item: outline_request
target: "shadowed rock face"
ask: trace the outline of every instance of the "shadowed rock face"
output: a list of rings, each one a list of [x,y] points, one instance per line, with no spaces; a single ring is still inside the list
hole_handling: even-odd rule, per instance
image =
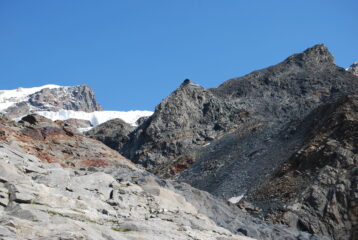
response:
[[[147,167],[151,171],[159,173],[159,169],[168,165],[168,161],[174,160],[179,156],[188,153],[192,150],[220,137],[224,133],[230,131],[236,128],[237,124],[243,121],[248,114],[232,104],[214,96],[211,92],[187,80],[175,91],[166,99],[162,103],[158,105],[154,114],[140,126],[130,135],[131,140],[120,150],[135,162]]]
[[[333,239],[358,239],[358,200],[357,196],[358,186],[358,94],[343,97],[336,103],[319,108],[309,116],[311,124],[311,130],[307,135],[303,146],[294,154],[272,175],[268,181],[260,186],[258,190],[249,195],[247,199],[264,210],[258,214],[273,222],[286,224],[304,231],[330,236]]]
[[[97,111],[101,111],[102,107],[98,104],[95,98],[94,93],[92,89],[86,85],[79,85],[81,86],[67,87],[56,88],[50,89],[51,88],[46,88],[29,96],[29,99],[26,101],[20,102],[4,110],[5,116],[11,119],[17,118],[36,111],[58,111],[61,109],[69,110],[90,112]]]

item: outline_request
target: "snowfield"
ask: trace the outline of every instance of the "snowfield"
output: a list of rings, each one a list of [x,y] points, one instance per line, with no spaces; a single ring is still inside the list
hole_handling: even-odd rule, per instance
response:
[[[154,113],[151,111],[141,111],[137,110],[131,111],[102,111],[88,112],[68,110],[63,110],[63,109],[57,112],[49,111],[35,111],[33,112],[55,121],[56,120],[66,120],[72,118],[86,120],[90,121],[93,127],[112,119],[119,118],[133,126],[136,126],[136,121],[142,117],[150,116]],[[28,101],[30,95],[40,91],[43,89],[48,88],[52,89],[57,88],[70,88],[67,86],[61,86],[52,84],[48,84],[43,86],[30,88],[19,88],[11,90],[0,90],[0,112],[17,103],[24,101]],[[12,119],[17,121],[26,115],[15,119]],[[82,129],[80,130],[84,131],[89,130],[90,128]]]
[[[52,120],[66,120],[72,118],[78,119],[87,120],[91,122],[92,126],[96,126],[107,121],[115,118],[119,118],[133,126],[136,126],[136,121],[142,117],[150,116],[154,113],[150,111],[141,111],[137,110],[131,111],[103,111],[87,112],[68,110],[61,110],[57,112],[46,111],[42,111],[34,112]]]
[[[238,204],[236,203],[240,202],[240,200],[245,196],[243,195],[239,195],[241,196],[232,197],[229,199],[228,200],[229,202],[233,204]]]

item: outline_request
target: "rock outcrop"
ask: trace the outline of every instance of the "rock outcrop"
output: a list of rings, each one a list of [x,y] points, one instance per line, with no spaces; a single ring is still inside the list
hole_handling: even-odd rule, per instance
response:
[[[85,129],[93,127],[93,126],[89,120],[85,120],[81,119],[69,118],[71,119],[67,119],[63,121],[66,124],[72,127],[79,129]]]
[[[356,76],[358,76],[358,61],[356,61],[346,70],[349,72],[350,72]]]
[[[44,88],[37,92],[31,94],[21,101],[17,102],[2,111],[7,118],[13,119],[38,111],[59,111],[60,109],[89,112],[98,111],[102,110],[102,108],[97,102],[95,98],[94,93],[92,89],[86,85],[78,85],[80,86],[66,87]]]
[[[245,120],[247,113],[229,102],[224,101],[198,85],[193,83],[189,80],[185,80],[181,86],[175,91],[170,96],[157,106],[155,113],[141,125],[130,135],[131,140],[125,144],[120,151],[133,161],[142,165],[151,171],[160,174],[160,169],[166,167],[172,161],[176,161],[179,156],[190,165],[191,161],[190,152],[197,148],[202,146],[209,142],[221,137],[223,134],[236,129],[239,123]]]
[[[116,118],[108,121],[99,125],[92,129],[86,132],[85,133],[86,136],[96,139],[102,142],[106,145],[113,149],[117,150],[117,151],[122,148],[122,147],[129,139],[128,134],[135,128],[122,120],[118,118]]]
[[[117,152],[102,144],[96,140],[88,138],[79,133],[75,128],[72,128],[60,121],[54,122],[40,115],[33,114],[25,117],[17,123],[9,120],[0,119],[0,131],[1,133],[0,142],[7,143],[13,142],[29,153],[34,155],[46,162],[53,163],[55,162],[64,167],[97,167],[101,166],[112,167],[127,167],[136,168],[132,162],[122,156]]]

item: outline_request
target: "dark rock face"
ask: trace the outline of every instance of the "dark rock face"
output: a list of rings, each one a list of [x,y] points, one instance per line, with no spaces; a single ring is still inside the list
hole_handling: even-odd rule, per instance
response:
[[[224,101],[198,85],[186,80],[183,84],[166,99],[162,103],[158,105],[154,114],[140,126],[130,135],[131,139],[120,151],[127,155],[132,160],[147,167],[150,171],[160,173],[159,169],[164,168],[168,166],[168,161],[175,161],[178,156],[183,156],[190,153],[194,149],[218,138],[225,133],[236,129],[238,124],[245,120],[247,113],[233,104],[229,102]],[[189,162],[192,157],[188,156]]]
[[[67,87],[56,88],[50,89],[51,88],[46,88],[29,96],[28,101],[20,102],[4,110],[5,115],[9,118],[13,119],[36,111],[57,111],[61,109],[69,110],[90,112],[103,110],[102,108],[97,102],[95,98],[94,93],[92,89],[86,85],[79,85],[81,86]]]
[[[113,119],[101,124],[90,130],[85,133],[87,136],[98,140],[102,142],[106,145],[113,149],[117,150],[121,148],[129,139],[128,135],[133,129],[133,127],[127,123],[122,120],[117,118],[118,119]]]
[[[358,95],[351,95],[342,98],[336,103],[325,106],[312,113],[310,117],[312,121],[311,130],[307,136],[305,142],[301,148],[273,174],[271,178],[256,191],[246,198],[262,209],[261,215],[273,222],[285,224],[300,230],[329,236],[333,239],[358,239],[358,200],[357,196],[358,188],[358,160],[357,156],[358,142]]]
[[[356,76],[358,76],[358,61],[356,61],[346,70],[349,72],[350,72]]]
[[[281,164],[302,143],[303,139],[295,129],[302,120],[310,111],[323,104],[332,102],[344,94],[358,90],[358,82],[356,77],[334,64],[333,57],[323,45],[317,45],[299,54],[295,54],[279,64],[262,70],[257,71],[240,78],[232,79],[213,89],[205,89],[187,80],[157,107],[155,113],[130,135],[130,141],[120,149],[121,153],[135,162],[141,164],[151,171],[163,176],[169,176],[180,173],[179,178],[195,186],[217,194],[229,197],[245,192],[254,185],[243,187],[247,183],[254,182],[249,173],[252,171],[263,177]],[[242,178],[233,182],[237,177]],[[222,182],[228,180],[227,185]],[[237,173],[236,169],[243,170]],[[262,164],[262,169],[257,169]]]
[[[149,117],[145,116],[146,117],[141,117],[136,121],[136,125],[138,126],[142,124],[147,120],[148,120]]]

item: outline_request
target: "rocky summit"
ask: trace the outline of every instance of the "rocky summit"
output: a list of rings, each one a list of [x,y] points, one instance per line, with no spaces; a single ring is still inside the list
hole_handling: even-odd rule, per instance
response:
[[[216,88],[206,89],[188,79],[157,106],[153,115],[132,113],[129,123],[112,115],[108,122],[95,121],[91,118],[56,120],[45,118],[57,111],[73,110],[72,117],[101,109],[88,86],[62,87],[54,85],[38,88],[0,91],[0,239],[172,239],[229,240],[233,239],[284,240],[358,240],[358,77],[356,73],[356,64],[347,69],[337,66],[332,55],[324,45],[319,44],[288,58],[276,65],[224,82]],[[37,111],[51,111],[51,114],[37,115]]]

